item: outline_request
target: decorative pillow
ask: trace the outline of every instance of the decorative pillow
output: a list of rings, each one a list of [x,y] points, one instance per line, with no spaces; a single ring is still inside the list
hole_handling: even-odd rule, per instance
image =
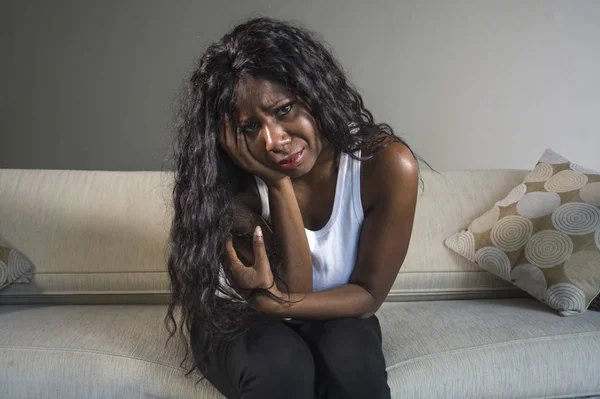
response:
[[[578,314],[586,310],[600,292],[600,173],[581,167],[549,149],[544,153],[531,173],[503,199],[497,202],[491,209],[471,223],[467,230],[455,234],[444,241],[447,247],[477,264],[484,269],[510,282],[556,310],[563,316]]]
[[[29,283],[33,276],[35,269],[34,265],[21,254],[0,240],[0,290],[12,283]]]

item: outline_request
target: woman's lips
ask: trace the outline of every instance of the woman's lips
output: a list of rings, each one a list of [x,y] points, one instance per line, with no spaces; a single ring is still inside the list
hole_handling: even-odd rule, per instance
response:
[[[279,163],[280,166],[285,169],[293,169],[297,167],[300,163],[303,157],[303,154],[304,150],[301,150],[301,151],[288,160],[287,161],[283,161]]]

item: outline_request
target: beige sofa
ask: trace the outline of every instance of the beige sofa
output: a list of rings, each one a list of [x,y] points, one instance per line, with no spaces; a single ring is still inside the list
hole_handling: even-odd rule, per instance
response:
[[[165,266],[168,231],[171,175],[159,172],[122,172],[35,170],[0,170],[0,235],[34,262],[37,268],[33,282],[12,284],[0,292],[0,398],[216,398],[220,395],[206,380],[195,386],[197,375],[186,378],[180,364],[183,349],[176,339],[166,345],[167,334],[163,324],[169,287]],[[588,311],[581,315],[565,318],[443,247],[444,238],[464,227],[524,178],[526,171],[461,171],[439,174],[424,171],[425,189],[419,200],[414,233],[407,259],[386,302],[378,312],[384,335],[383,345],[393,398],[559,398],[600,395],[600,312]]]

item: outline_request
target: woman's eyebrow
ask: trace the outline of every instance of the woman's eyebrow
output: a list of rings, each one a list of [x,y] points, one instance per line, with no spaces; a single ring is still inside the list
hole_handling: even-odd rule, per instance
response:
[[[264,106],[264,104],[262,108],[264,111],[269,111],[277,107],[278,105],[279,104],[283,102],[291,99],[291,97],[290,96],[286,96],[279,99],[272,103],[268,106]]]
[[[283,102],[291,101],[295,99],[295,97],[293,96],[284,96],[267,106],[263,105],[262,104],[261,109],[265,112],[269,112],[276,108]],[[242,125],[253,119],[251,118],[244,118],[239,121],[239,124]]]

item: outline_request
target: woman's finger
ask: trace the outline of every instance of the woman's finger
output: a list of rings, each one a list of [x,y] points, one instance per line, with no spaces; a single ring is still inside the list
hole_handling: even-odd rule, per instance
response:
[[[232,283],[236,285],[236,288],[244,290],[250,290],[258,287],[259,285],[256,280],[256,270],[252,267],[247,267],[240,261],[234,248],[231,236],[229,235],[226,246],[227,255],[230,259],[230,271],[233,276],[233,280]]]
[[[248,157],[252,157],[248,148],[248,146],[246,136],[241,133],[238,133],[237,138],[237,148],[238,152],[241,156],[245,158]]]
[[[238,256],[233,246],[233,243],[231,235],[229,235],[226,242],[226,249],[225,247],[226,254],[230,262],[231,267],[235,269],[241,267],[239,266],[244,267]]]
[[[245,163],[248,164],[260,165],[260,161],[257,160],[250,151],[248,144],[247,136],[242,133],[238,134],[238,144],[237,149],[240,159],[244,160]]]
[[[255,260],[255,267],[258,269],[265,267],[270,268],[269,262],[266,251],[263,234],[260,226],[256,226],[253,239],[253,245]]]
[[[248,162],[249,160],[252,156],[249,151],[248,148],[246,137],[247,136],[240,131],[237,131],[236,136],[236,150],[239,158],[245,162]]]

